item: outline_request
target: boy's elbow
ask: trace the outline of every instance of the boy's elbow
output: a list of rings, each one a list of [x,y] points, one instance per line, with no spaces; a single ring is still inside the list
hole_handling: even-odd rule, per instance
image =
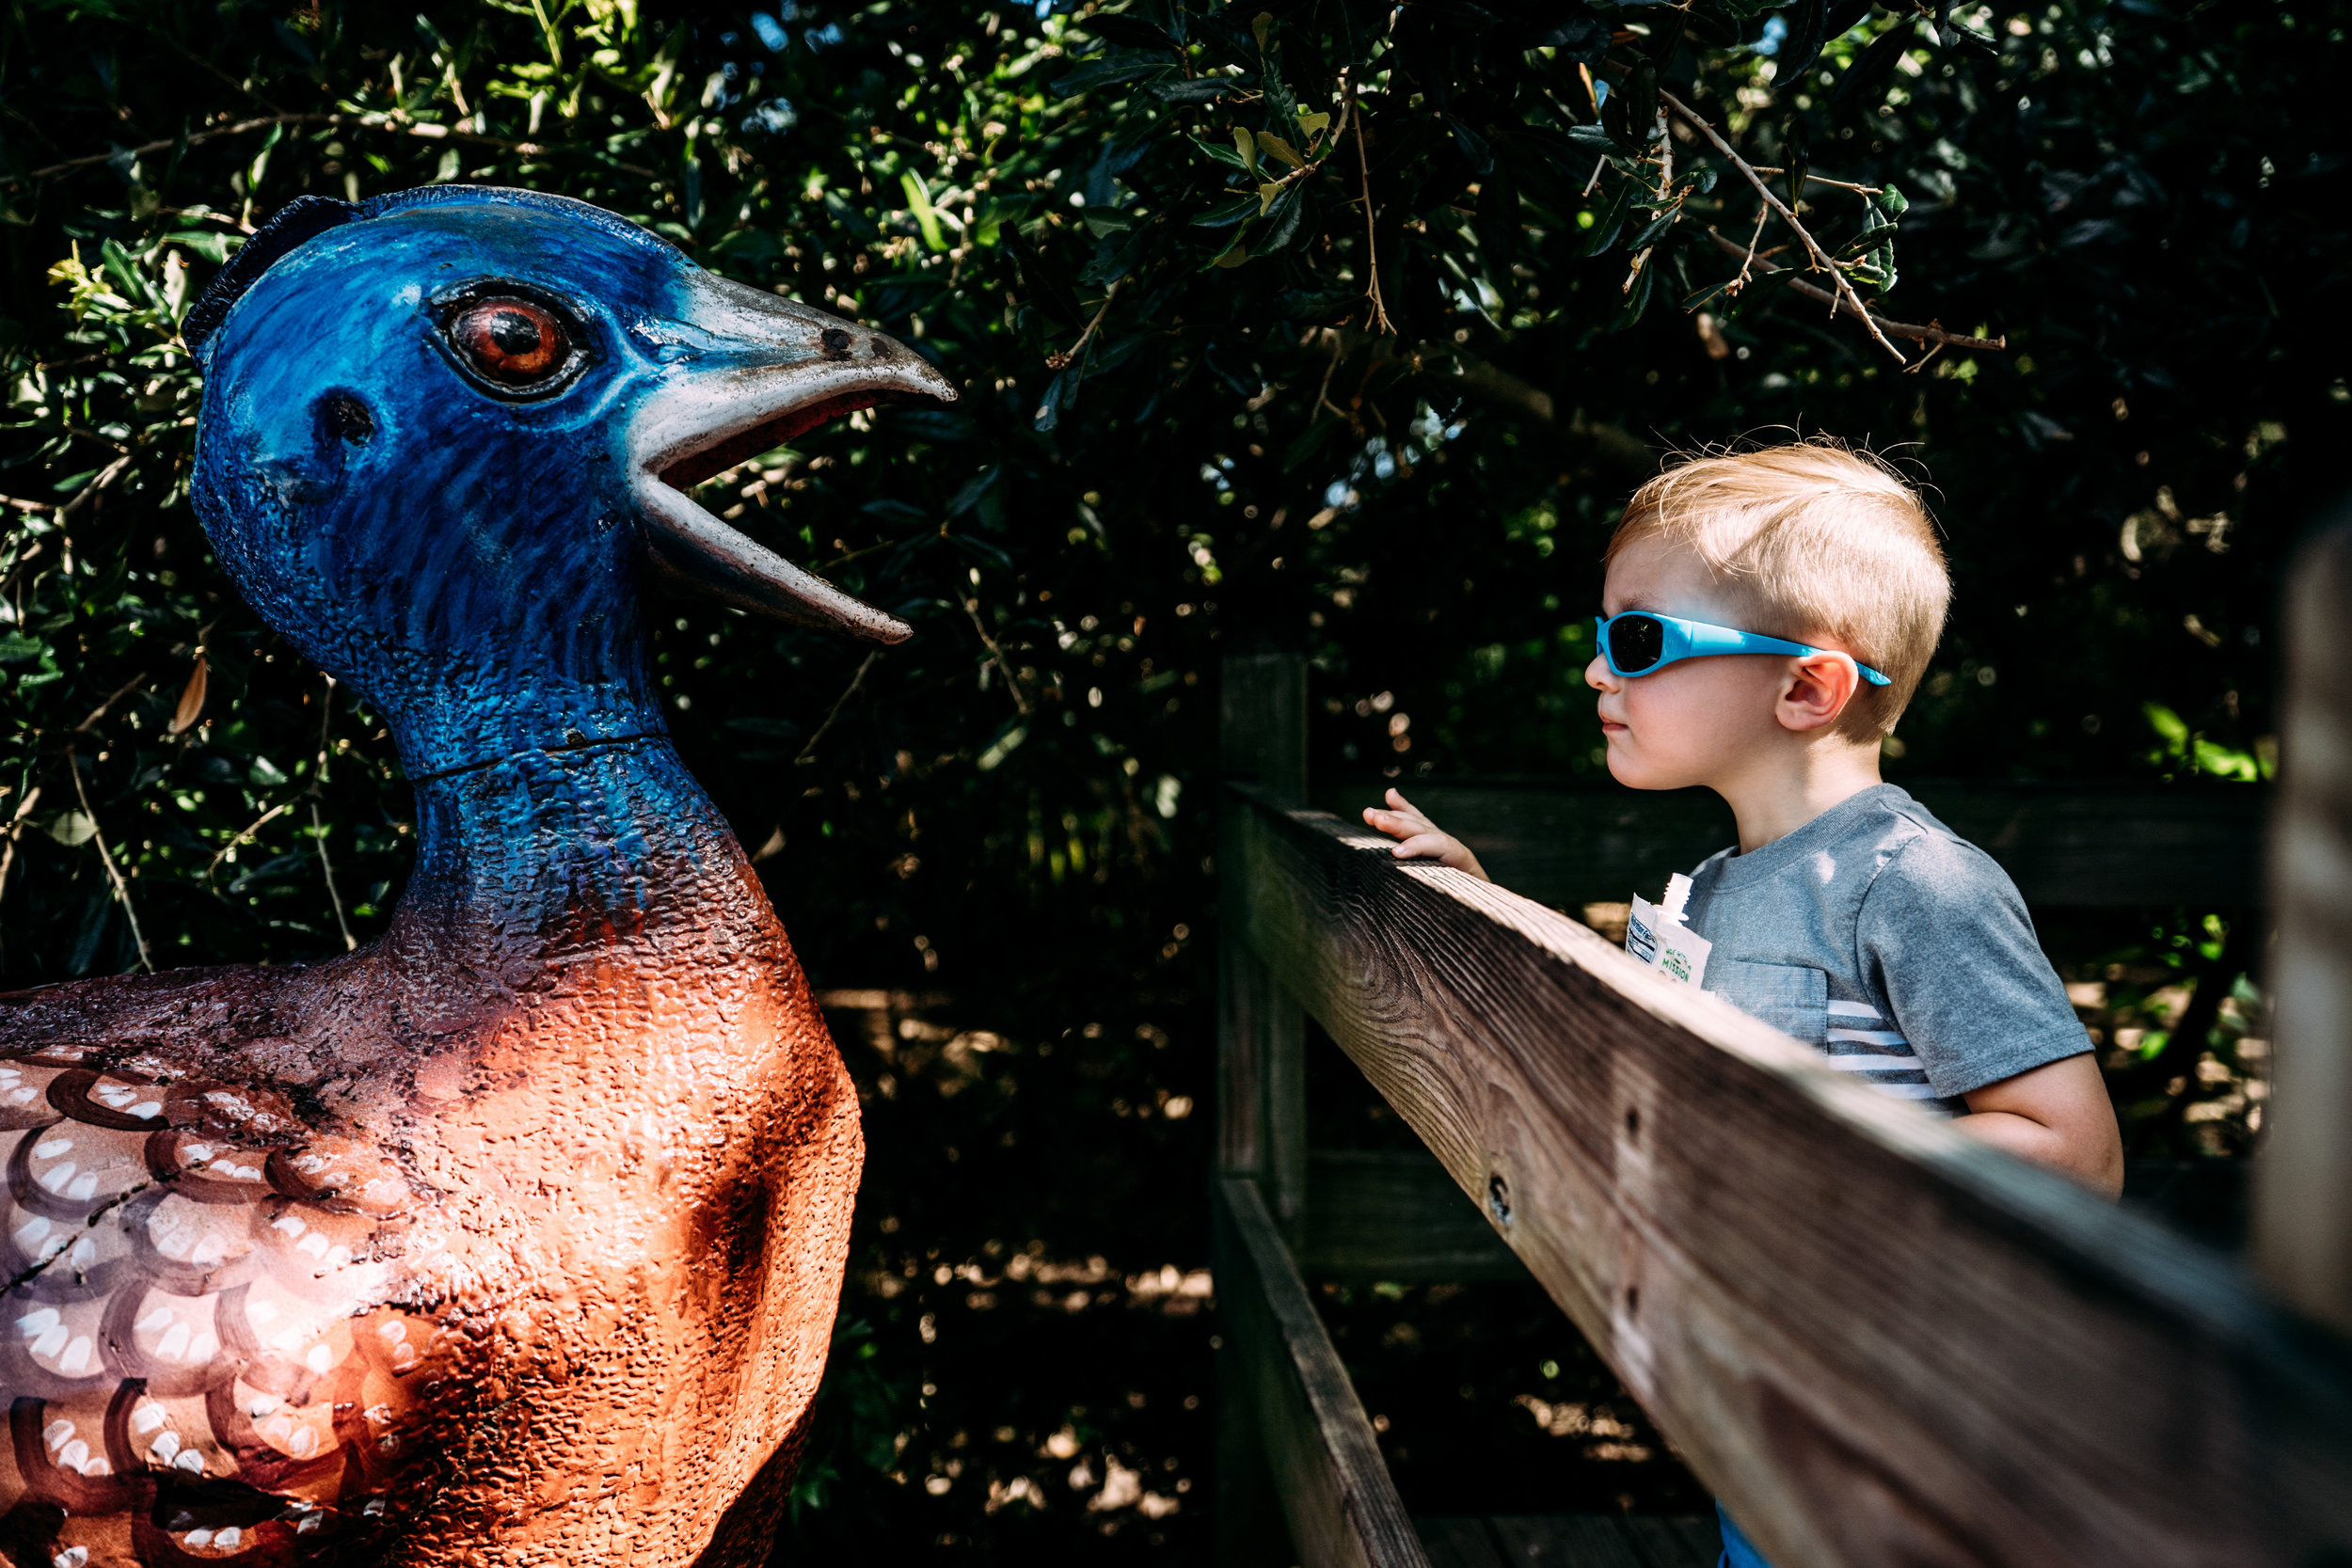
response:
[[[2082,1172],[2086,1183],[2110,1201],[2119,1199],[2123,1189],[2125,1169],[2124,1154],[2118,1126],[2111,1113],[2105,1118],[2104,1138],[2099,1139],[2089,1168]]]

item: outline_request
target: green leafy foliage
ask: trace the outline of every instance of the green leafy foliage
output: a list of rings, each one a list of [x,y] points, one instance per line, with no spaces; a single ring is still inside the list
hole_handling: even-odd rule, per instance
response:
[[[1148,0],[1113,11],[816,3],[646,11],[619,0],[384,8],[33,0],[0,18],[0,232],[6,243],[0,561],[0,976],[22,986],[138,965],[315,959],[379,931],[405,872],[409,802],[381,728],[262,627],[212,564],[183,497],[197,381],[175,327],[202,283],[261,218],[298,192],[356,197],[455,178],[557,189],[635,217],[727,275],[868,320],[917,346],[967,388],[954,409],[881,409],[714,476],[704,504],[918,626],[882,655],[692,604],[663,610],[654,652],[681,746],[754,850],[866,1091],[871,1152],[846,1315],[864,1321],[821,1416],[798,1513],[803,1544],[1102,1560],[1204,1551],[1209,1325],[1178,1285],[1202,1264],[1216,656],[1265,644],[1311,652],[1315,773],[1598,773],[1585,666],[1606,530],[1661,447],[1798,427],[1895,448],[1932,477],[1960,590],[1945,650],[1888,754],[1895,775],[2267,774],[2274,575],[2292,536],[2339,487],[2351,399],[2326,330],[2345,273],[2341,7],[2295,1],[2069,0],[2033,7],[1300,0],[1265,8]],[[2122,1074],[2185,1019],[2225,1071],[2173,1060],[2129,1102],[2141,1152],[2223,1153],[2251,1132],[2259,1002],[2186,1014],[2252,961],[2192,910],[2047,932]],[[1651,1447],[1575,1432],[1554,1375],[1529,1382],[1525,1305],[1445,1304],[1447,1357],[1500,1346],[1452,1418],[1401,1403],[1388,1443],[1417,1507],[1509,1505],[1463,1478],[1573,1469],[1579,1494],[1682,1507],[1690,1482]],[[1896,339],[1904,365],[1788,280],[1867,289],[1873,311],[2007,341],[1984,354]],[[1376,1386],[1394,1303],[1329,1304]],[[1825,250],[1819,263],[1762,199],[1751,169]]]

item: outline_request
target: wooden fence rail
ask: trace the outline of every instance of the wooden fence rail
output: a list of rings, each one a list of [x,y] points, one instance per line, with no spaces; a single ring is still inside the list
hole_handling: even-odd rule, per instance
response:
[[[2296,1564],[2352,1560],[2352,1347],[2266,1302],[2228,1260],[1833,1072],[1803,1047],[1708,995],[1668,984],[1577,923],[1489,883],[1391,857],[1385,839],[1244,785],[1223,840],[1224,942],[1263,971],[1263,1008],[1303,1004],[1428,1145],[1454,1180],[1777,1562],[1807,1568]],[[1317,1165],[1299,1150],[1282,1175],[1257,1151],[1219,1180],[1221,1300],[1233,1303],[1242,1396],[1279,1478],[1293,1540],[1308,1562],[1421,1563],[1369,1430],[1318,1323],[1279,1309],[1306,1300],[1287,1246],[1302,1230],[1263,1196],[1287,1182],[1302,1211]]]
[[[1985,848],[2010,874],[2036,909],[2185,906],[2201,911],[2250,909],[2265,903],[2263,841],[2273,791],[2269,787],[2214,781],[2039,784],[1903,778],[1898,781],[1963,837]],[[1592,901],[1623,901],[1635,890],[1655,900],[1672,871],[1688,871],[1737,838],[1728,806],[1710,791],[1636,792],[1606,782],[1577,786],[1552,779],[1397,780],[1344,775],[1317,781],[1309,800],[1352,822],[1392,784],[1474,851],[1496,880],[1543,903],[1573,910]]]

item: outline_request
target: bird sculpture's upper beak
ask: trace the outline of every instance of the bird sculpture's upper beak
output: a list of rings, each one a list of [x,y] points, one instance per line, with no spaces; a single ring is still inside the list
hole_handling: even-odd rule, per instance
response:
[[[695,274],[680,318],[642,321],[632,330],[665,372],[632,418],[630,450],[652,559],[666,574],[725,602],[803,625],[829,626],[886,643],[902,641],[912,629],[753,541],[696,504],[688,493],[695,483],[817,426],[860,408],[910,396],[955,401],[955,387],[918,356],[888,337],[805,307],[707,274]]]

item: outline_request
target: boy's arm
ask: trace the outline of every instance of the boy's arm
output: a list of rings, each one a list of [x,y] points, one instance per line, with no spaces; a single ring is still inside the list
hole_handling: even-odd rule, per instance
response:
[[[1366,808],[1363,815],[1366,824],[1401,840],[1392,852],[1399,858],[1428,858],[1483,879],[1490,880],[1473,853],[1457,840],[1445,833],[1392,787],[1385,793],[1389,809]]]
[[[1957,1127],[1997,1148],[2069,1176],[2112,1199],[2122,1187],[2123,1155],[2117,1121],[2094,1053],[2085,1053],[2048,1063],[1964,1095],[1970,1112],[1955,1119]]]

